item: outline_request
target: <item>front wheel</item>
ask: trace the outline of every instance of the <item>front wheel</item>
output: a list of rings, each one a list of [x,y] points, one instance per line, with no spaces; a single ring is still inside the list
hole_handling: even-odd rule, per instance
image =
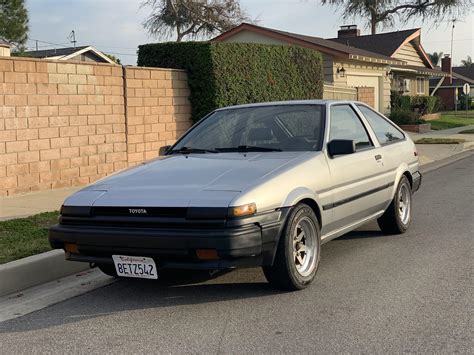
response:
[[[405,233],[408,229],[411,221],[412,205],[412,193],[410,184],[406,176],[402,176],[392,201],[385,213],[378,219],[378,224],[384,234],[400,234]]]
[[[292,290],[299,290],[308,286],[314,279],[319,265],[321,244],[320,239],[320,230],[317,218],[313,210],[306,204],[300,203],[294,207],[289,216],[283,232],[280,237],[274,262],[272,266],[267,266],[263,267],[264,274],[271,285],[281,289]]]

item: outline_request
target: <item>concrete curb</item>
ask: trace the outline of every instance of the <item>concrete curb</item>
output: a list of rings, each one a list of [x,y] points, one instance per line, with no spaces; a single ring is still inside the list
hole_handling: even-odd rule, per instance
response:
[[[71,262],[64,259],[64,250],[53,250],[48,252],[24,258],[0,265],[0,297],[6,295],[26,289],[30,287],[58,279],[62,277],[86,270],[90,267],[87,263]]]
[[[474,155],[474,150],[472,147],[471,149],[462,151],[462,152],[453,155],[444,159],[439,160],[435,161],[422,165],[421,164],[420,171],[421,169],[422,174],[425,174],[443,167],[450,164],[458,161],[468,157],[472,155]]]

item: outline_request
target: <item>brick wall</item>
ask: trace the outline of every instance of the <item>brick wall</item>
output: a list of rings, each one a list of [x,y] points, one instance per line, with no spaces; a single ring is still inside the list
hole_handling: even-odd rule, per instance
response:
[[[358,99],[356,100],[363,102],[368,105],[374,108],[375,106],[375,96],[374,87],[357,87],[357,93]]]
[[[186,74],[176,70],[124,67],[116,65],[45,61],[21,58],[0,58],[0,195],[9,195],[47,189],[84,185],[130,165],[157,156],[159,147],[173,142],[191,125]]]
[[[157,157],[159,148],[173,143],[190,127],[190,115],[191,109],[188,99],[190,93],[187,82],[187,76],[185,72],[178,70],[147,68],[127,67],[126,71],[128,132],[127,150],[129,163],[135,163]]]

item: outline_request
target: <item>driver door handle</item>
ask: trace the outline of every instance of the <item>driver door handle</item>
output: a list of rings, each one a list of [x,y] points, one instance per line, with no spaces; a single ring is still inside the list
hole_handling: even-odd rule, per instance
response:
[[[380,154],[376,154],[378,155],[375,155],[375,159],[378,161],[379,161],[383,158],[382,157]]]

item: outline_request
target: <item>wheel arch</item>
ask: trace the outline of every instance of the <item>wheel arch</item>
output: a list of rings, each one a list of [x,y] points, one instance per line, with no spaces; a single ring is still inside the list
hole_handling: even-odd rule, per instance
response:
[[[406,176],[410,184],[410,187],[413,188],[413,178],[410,172],[411,171],[406,170],[403,174],[405,176]]]
[[[320,208],[318,204],[314,199],[309,198],[305,198],[301,200],[296,203],[303,203],[308,205],[312,209],[316,216],[318,220],[320,230],[322,227],[322,219],[321,212]]]
[[[323,223],[322,216],[322,212],[321,205],[318,201],[317,195],[312,191],[304,187],[300,187],[295,189],[289,194],[284,202],[284,206],[288,206],[292,207],[300,203],[304,203],[311,207],[317,217],[319,224],[320,229]]]
[[[391,198],[393,199],[394,196],[401,179],[404,175],[408,180],[411,188],[412,186],[413,188],[413,178],[410,170],[407,164],[405,163],[401,165],[400,165],[397,171],[393,187],[392,188]]]

